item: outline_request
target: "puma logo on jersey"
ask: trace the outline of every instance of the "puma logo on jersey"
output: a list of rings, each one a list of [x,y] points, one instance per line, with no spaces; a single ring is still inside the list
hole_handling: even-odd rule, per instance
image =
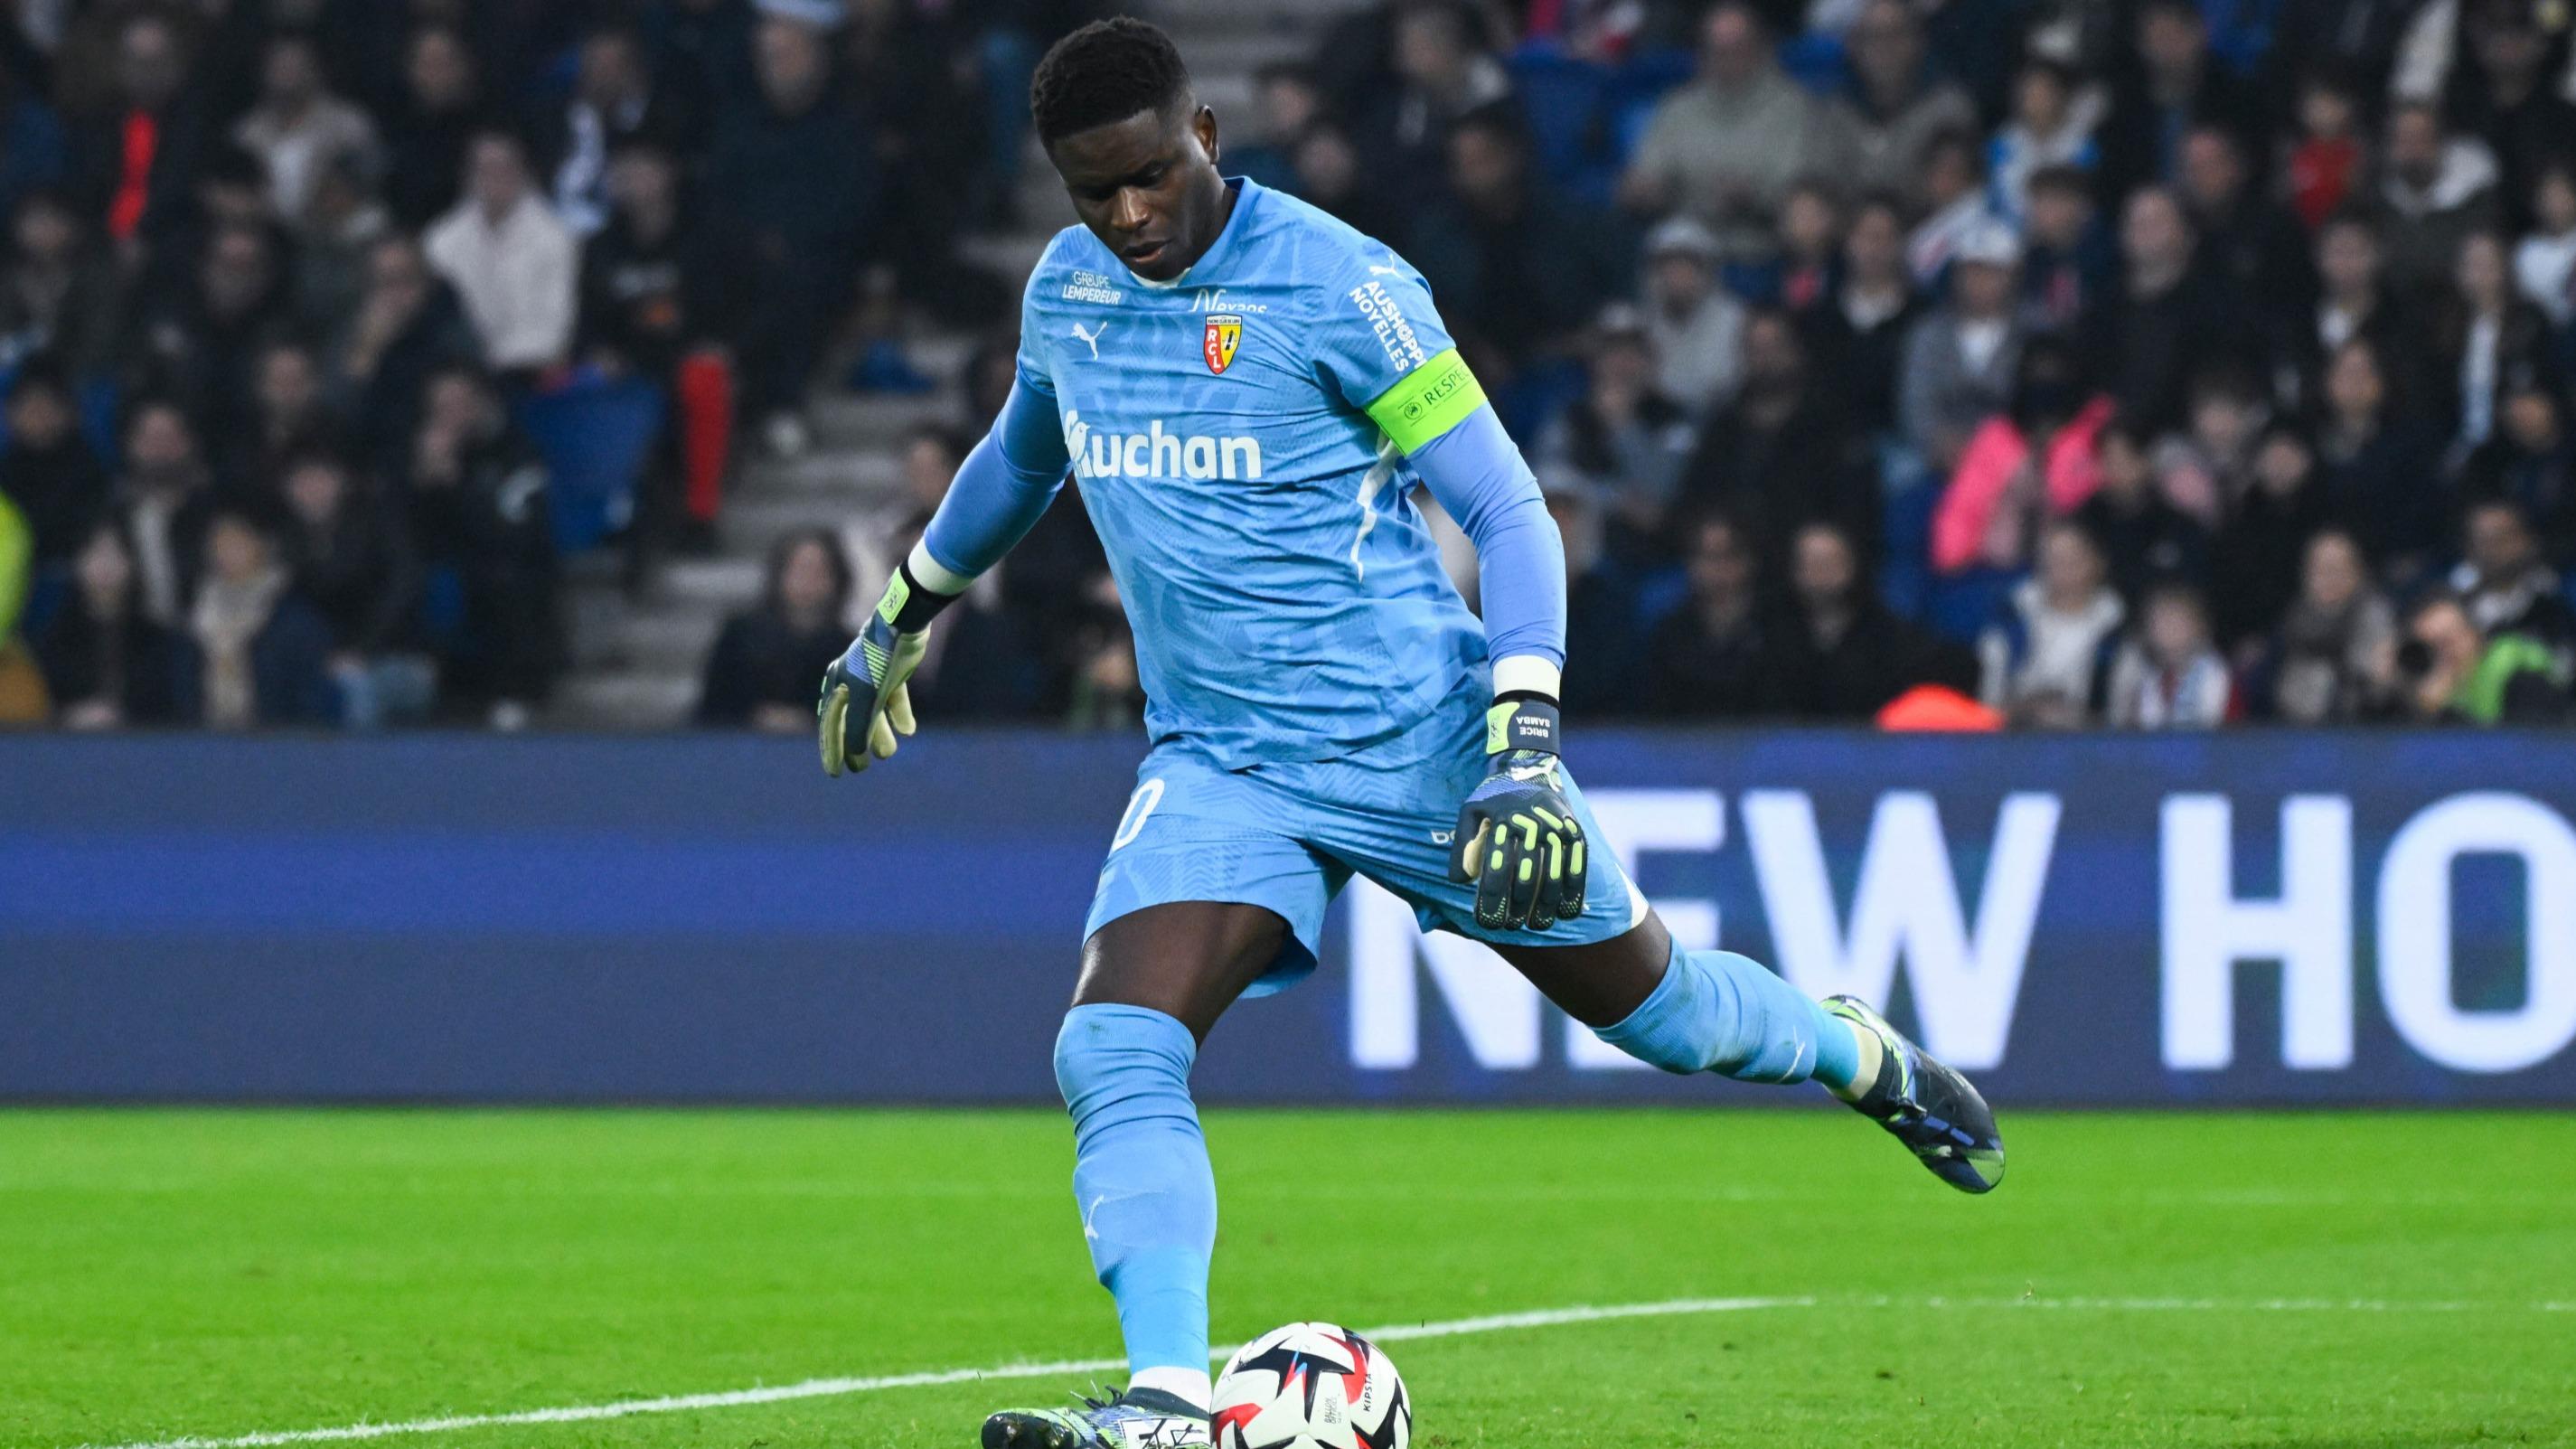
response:
[[[1167,431],[1161,419],[1152,420],[1147,433],[1121,435],[1097,431],[1074,409],[1063,412],[1064,433],[1075,476],[1085,479],[1118,477],[1259,480],[1264,474],[1259,440],[1246,436],[1184,435]]]
[[[1095,330],[1086,331],[1080,323],[1071,324],[1071,335],[1075,338],[1083,341],[1089,346],[1092,360],[1099,361],[1098,346],[1100,339],[1104,336],[1110,324],[1104,320]]]

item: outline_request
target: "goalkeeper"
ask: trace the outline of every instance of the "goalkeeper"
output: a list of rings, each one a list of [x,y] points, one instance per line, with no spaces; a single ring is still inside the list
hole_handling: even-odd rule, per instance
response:
[[[1975,1090],[1854,1000],[1813,1001],[1743,955],[1679,949],[1606,848],[1570,772],[1557,706],[1565,612],[1562,549],[1530,473],[1446,333],[1419,275],[1387,248],[1296,199],[1220,173],[1218,126],[1162,32],[1125,18],[1077,29],[1048,52],[1032,85],[1036,128],[1080,218],[1048,246],[1026,288],[1016,386],[859,638],[822,682],[822,764],[835,776],[891,755],[915,724],[904,687],[936,614],[1026,533],[1070,473],[1079,486],[1132,621],[1152,747],[1107,852],[1054,1065],[1076,1129],[1075,1195],[1098,1276],[1115,1298],[1132,1370],[1127,1389],[1078,1410],[1004,1411],[986,1422],[987,1448],[1207,1444],[1207,1275],[1217,1219],[1214,1183],[1187,1082],[1201,1039],[1235,999],[1282,990],[1313,969],[1327,902],[1357,872],[1409,902],[1423,926],[1480,939],[1605,1040],[1662,1069],[1785,1084],[1815,1079],[1881,1123],[1951,1185],[1982,1193],[2002,1176],[2001,1139]],[[1478,548],[1483,623],[1450,586],[1412,494],[1425,486]]]

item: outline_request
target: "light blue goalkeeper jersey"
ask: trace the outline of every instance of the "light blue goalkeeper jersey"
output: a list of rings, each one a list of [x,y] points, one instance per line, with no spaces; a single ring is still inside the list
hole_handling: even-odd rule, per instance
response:
[[[1244,180],[1224,232],[1185,276],[1168,286],[1141,282],[1082,226],[1067,227],[1049,245],[1026,289],[1018,370],[1023,391],[1053,401],[1075,479],[1132,621],[1150,735],[1201,742],[1223,767],[1336,758],[1401,733],[1484,669],[1485,631],[1449,582],[1412,494],[1416,480],[1403,455],[1437,437],[1484,403],[1413,269],[1388,248],[1304,202]]]

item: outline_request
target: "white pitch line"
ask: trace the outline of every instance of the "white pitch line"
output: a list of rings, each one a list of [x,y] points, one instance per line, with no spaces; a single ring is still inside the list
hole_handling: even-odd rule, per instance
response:
[[[518,1411],[254,1433],[229,1437],[186,1437],[79,1449],[267,1449],[271,1446],[362,1440],[483,1428],[585,1422],[652,1414],[708,1410],[978,1381],[1107,1373],[1124,1367],[1125,1360],[1104,1358],[1004,1364],[865,1377],[822,1378],[775,1386]],[[2527,1304],[2363,1299],[2045,1298],[1949,1298],[1899,1299],[1880,1297],[1841,1301],[1868,1308],[2114,1311],[2459,1313],[2464,1312],[2576,1312],[2576,1302],[2552,1301]],[[1627,1319],[1819,1306],[1815,1297],[1738,1297],[1681,1299],[1621,1305],[1587,1305],[1386,1326],[1363,1331],[1371,1339],[1393,1342]]]
[[[269,1446],[360,1440],[481,1428],[586,1422],[640,1415],[717,1409],[976,1381],[1066,1376],[1117,1371],[1126,1367],[1124,1358],[1017,1363],[880,1376],[827,1378],[747,1389],[508,1412],[255,1433],[229,1437],[188,1437],[117,1445],[112,1449],[260,1449]],[[1706,1298],[1623,1305],[1591,1305],[1390,1326],[1364,1331],[1372,1339],[1402,1341],[1630,1318],[1813,1306],[1810,1298]]]

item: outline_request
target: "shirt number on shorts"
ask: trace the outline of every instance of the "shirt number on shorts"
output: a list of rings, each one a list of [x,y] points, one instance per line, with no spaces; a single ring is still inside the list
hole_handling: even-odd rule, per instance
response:
[[[1109,848],[1113,852],[1131,842],[1141,831],[1162,798],[1165,790],[1165,782],[1158,778],[1142,782],[1132,795],[1122,816]]]

